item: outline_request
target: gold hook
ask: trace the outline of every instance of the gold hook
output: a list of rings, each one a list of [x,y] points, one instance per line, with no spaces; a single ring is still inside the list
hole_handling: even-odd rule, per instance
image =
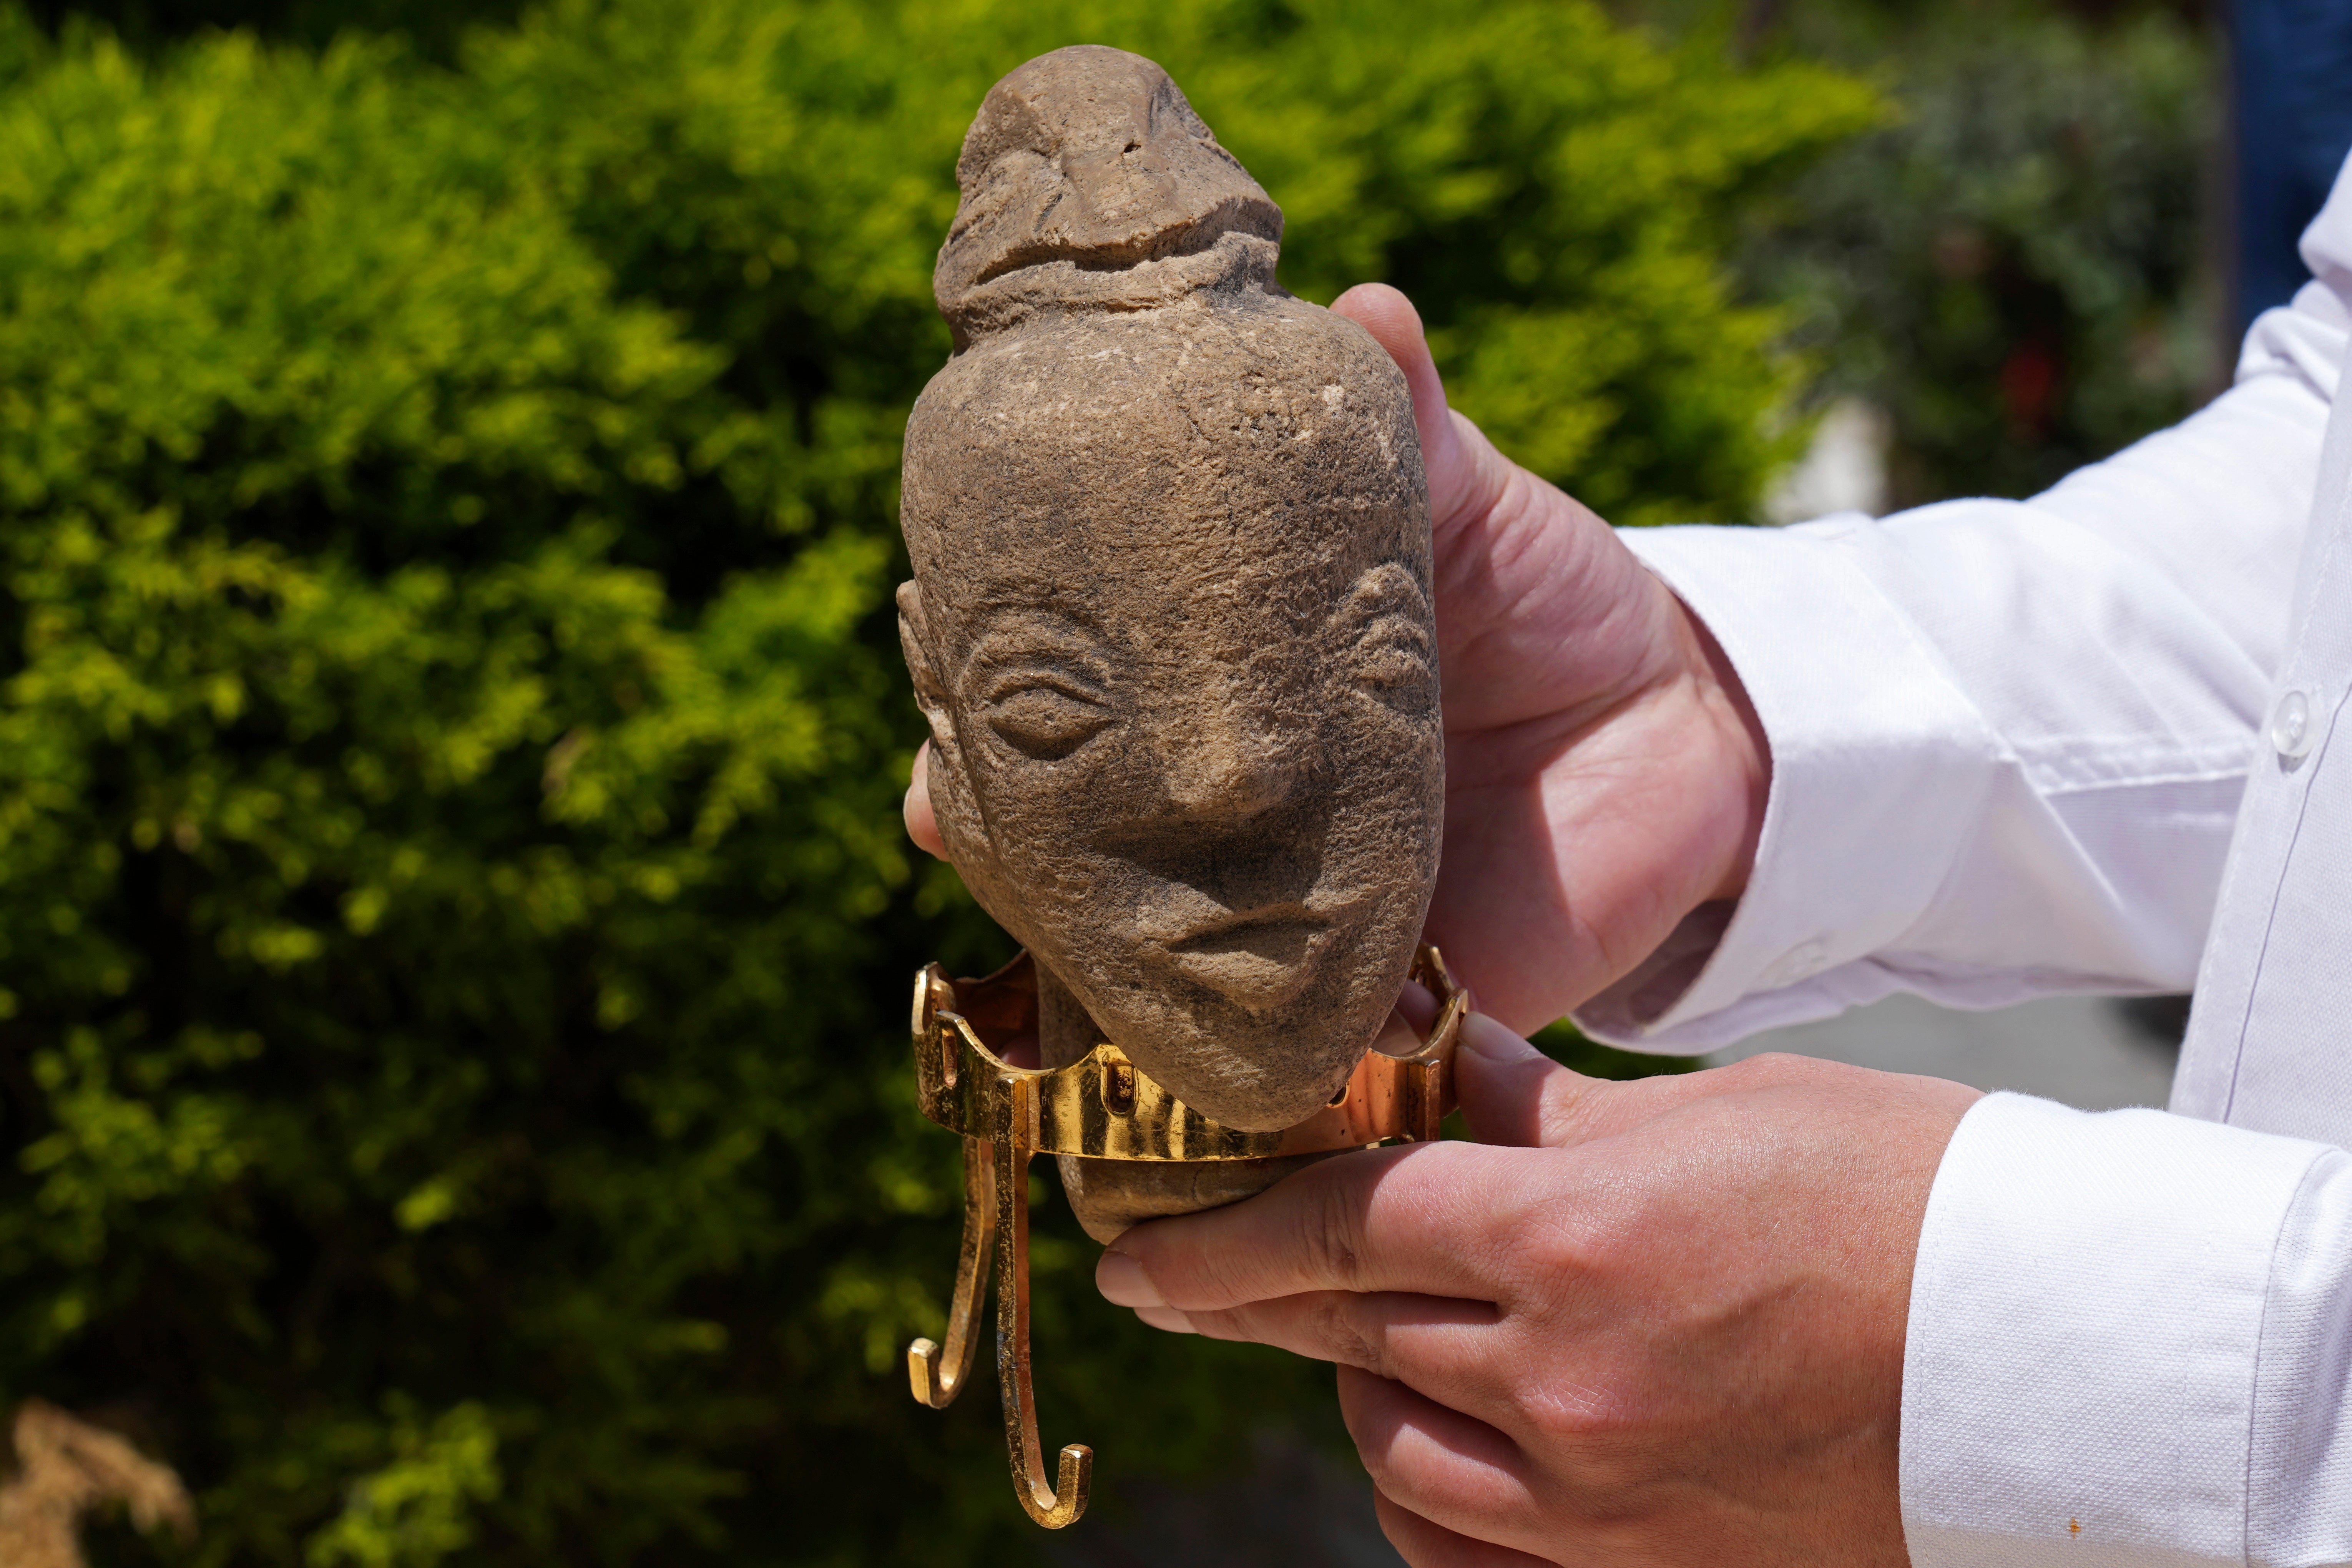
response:
[[[1075,1521],[1087,1507],[1093,1455],[1089,1446],[1070,1443],[1059,1449],[1055,1486],[1047,1486],[1036,1420],[1031,1373],[1027,1170],[1034,1148],[1027,1131],[1036,1122],[1034,1079],[1008,1077],[1002,1079],[1000,1133],[991,1155],[995,1173],[997,1256],[997,1366],[1009,1454],[1018,1498],[1030,1518],[1044,1528],[1060,1529]]]
[[[1059,1450],[1055,1485],[1047,1485],[1035,1415],[1030,1347],[1027,1178],[1036,1120],[1035,1081],[1011,1071],[994,1071],[987,1083],[959,1086],[985,1098],[982,1116],[991,1136],[964,1136],[965,1220],[946,1348],[925,1337],[908,1346],[908,1368],[912,1394],[923,1405],[942,1409],[956,1398],[967,1381],[977,1336],[973,1331],[989,1289],[989,1256],[992,1245],[996,1290],[996,1361],[1009,1455],[1017,1497],[1033,1521],[1048,1529],[1064,1528],[1082,1515],[1088,1500],[1093,1455],[1087,1445],[1069,1444]]]
[[[945,1350],[927,1337],[914,1340],[908,1350],[908,1371],[915,1399],[931,1408],[946,1408],[961,1393],[969,1374],[977,1341],[976,1326],[989,1287],[990,1253],[996,1228],[993,1147],[987,1140],[969,1136],[963,1137],[964,1222]]]
[[[1105,1042],[1081,1061],[1055,1069],[1015,1069],[992,1052],[959,1007],[957,986],[934,964],[917,975],[912,1018],[919,1099],[925,1117],[963,1135],[965,1219],[946,1345],[918,1338],[907,1352],[913,1397],[934,1409],[951,1404],[967,1383],[993,1261],[998,1376],[1012,1471],[1022,1507],[1041,1526],[1062,1529],[1080,1517],[1087,1505],[1093,1454],[1085,1444],[1063,1447],[1049,1486],[1036,1422],[1030,1346],[1028,1168],[1037,1152],[1135,1160],[1222,1160],[1329,1152],[1392,1139],[1435,1140],[1451,1104],[1453,1053],[1472,1000],[1452,979],[1435,948],[1423,947],[1411,974],[1433,992],[1443,1009],[1419,1051],[1398,1058],[1370,1048],[1341,1093],[1303,1123],[1276,1132],[1247,1132],[1219,1126],[1184,1106]],[[1035,1016],[1025,956],[988,980],[971,983],[975,1014],[984,1010],[995,1033],[1011,1033]]]

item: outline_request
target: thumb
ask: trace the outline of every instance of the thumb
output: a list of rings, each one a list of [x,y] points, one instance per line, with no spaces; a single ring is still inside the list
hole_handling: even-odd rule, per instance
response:
[[[1493,506],[1507,476],[1509,465],[1469,420],[1451,411],[1417,310],[1402,292],[1387,284],[1370,283],[1354,286],[1332,304],[1332,311],[1360,325],[1396,363],[1407,381],[1430,491],[1433,525],[1441,531],[1461,517],[1480,515]]]
[[[1425,457],[1452,440],[1447,401],[1417,310],[1402,292],[1384,283],[1358,284],[1336,300],[1330,310],[1363,327],[1405,375]]]
[[[1454,1067],[1457,1097],[1471,1135],[1481,1143],[1524,1147],[1565,1145],[1581,1141],[1601,1101],[1615,1087],[1602,1080],[1586,1078],[1555,1063],[1501,1023],[1475,1011],[1465,1019]]]

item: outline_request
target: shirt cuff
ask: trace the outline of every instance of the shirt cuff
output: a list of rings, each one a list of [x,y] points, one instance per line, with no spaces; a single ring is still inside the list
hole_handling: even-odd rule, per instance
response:
[[[1647,968],[1590,1002],[1574,1017],[1586,1033],[1632,1048],[1663,1052],[1707,1051],[1761,1029],[1826,1017],[1897,989],[1896,976],[1864,960],[1913,926],[1943,883],[1991,782],[2000,746],[1937,654],[1861,569],[1842,540],[1878,525],[1858,513],[1786,529],[1696,527],[1626,529],[1619,535],[1709,628],[1746,687],[1770,748],[1773,774],[1752,876],[1710,956],[1683,955],[1678,991]]]
[[[1908,1320],[1900,1436],[1901,1490],[1906,1542],[1914,1568],[1970,1568],[2243,1563],[2247,1560],[2250,1447],[2265,1296],[2283,1226],[2323,1146],[2143,1110],[2089,1114],[2024,1096],[1997,1094],[1979,1101],[1962,1121],[1938,1168],[1919,1240]]]

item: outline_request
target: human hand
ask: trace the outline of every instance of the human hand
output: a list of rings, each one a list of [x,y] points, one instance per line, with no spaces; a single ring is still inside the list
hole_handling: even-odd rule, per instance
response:
[[[1447,814],[1440,878],[1426,931],[1494,1016],[1524,1031],[1552,1021],[1633,968],[1700,902],[1738,895],[1751,864],[1769,782],[1769,755],[1737,679],[1702,627],[1590,510],[1503,457],[1469,420],[1449,409],[1416,312],[1400,291],[1368,284],[1346,293],[1332,308],[1365,328],[1407,375],[1430,484],[1447,770]],[[904,810],[910,837],[934,855],[944,854],[928,798],[927,750],[918,755]]]
[[[1097,1271],[1103,1294],[1159,1327],[1266,1343],[1337,1363],[1342,1414],[1376,1486],[1382,1526],[1414,1568],[1502,1568],[1508,1564],[1900,1564],[1906,1563],[1895,1472],[1902,1368],[1913,1258],[1930,1185],[1946,1143],[1977,1092],[1959,1085],[1787,1057],[1761,1057],[1712,1071],[1612,1085],[1555,1066],[1491,1018],[1468,1019],[1456,1068],[1464,1110],[1480,1143],[1423,1143],[1329,1159],[1234,1207],[1138,1226],[1112,1246]]]

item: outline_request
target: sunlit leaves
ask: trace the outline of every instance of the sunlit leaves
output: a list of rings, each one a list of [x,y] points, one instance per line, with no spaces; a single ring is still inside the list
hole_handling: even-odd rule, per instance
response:
[[[915,1409],[890,1372],[898,1342],[935,1321],[955,1263],[956,1145],[915,1111],[903,1037],[907,974],[933,956],[969,973],[1003,955],[943,868],[914,867],[895,809],[918,726],[888,610],[904,410],[948,351],[929,288],[961,132],[987,85],[1030,53],[1086,38],[1154,53],[1289,211],[1285,279],[1310,297],[1387,277],[1418,294],[1459,399],[1518,455],[1630,521],[1747,508],[1776,450],[1766,418],[1790,386],[1770,315],[1734,302],[1712,250],[1751,182],[1874,112],[1861,88],[1811,70],[1748,74],[1644,42],[1581,4],[983,4],[977,0],[557,0],[514,29],[474,34],[451,69],[357,36],[316,55],[214,36],[144,61],[93,36],[48,46],[0,7],[0,1393],[152,1407],[202,1500],[205,1563],[1030,1562],[984,1394],[947,1414]],[[1103,1479],[1221,1458],[1245,1425],[1326,1405],[1324,1377],[1267,1352],[1153,1337],[1091,1299],[1087,1247],[1046,1212],[1035,1248],[1041,1397],[1104,1451]]]

